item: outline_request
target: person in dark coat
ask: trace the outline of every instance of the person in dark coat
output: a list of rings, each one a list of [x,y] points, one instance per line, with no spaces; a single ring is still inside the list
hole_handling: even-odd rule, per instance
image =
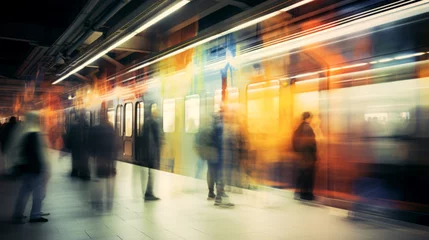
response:
[[[308,112],[304,112],[302,116],[303,120],[296,131],[296,136],[293,138],[298,138],[297,140],[299,147],[298,151],[301,157],[300,161],[298,164],[298,177],[296,181],[296,196],[304,200],[313,200],[314,198],[313,192],[315,171],[315,166],[317,159],[317,147],[316,143],[315,134],[310,124],[312,119],[312,115]]]
[[[7,149],[9,143],[14,130],[17,124],[17,120],[16,117],[12,116],[11,118],[10,116],[9,122],[5,124],[2,128],[2,130],[0,133],[0,139],[1,149],[2,153],[5,153]]]
[[[25,118],[25,121],[20,136],[20,161],[16,167],[22,175],[23,180],[17,199],[13,216],[14,223],[24,223],[22,219],[25,218],[23,214],[30,194],[32,194],[32,208],[29,222],[47,222],[48,219],[41,217],[49,214],[44,214],[41,212],[42,202],[45,197],[46,191],[46,187],[49,177],[49,173],[45,150],[46,145],[40,132],[40,119],[38,113],[28,113]]]
[[[111,210],[113,205],[114,191],[115,162],[118,154],[117,147],[118,143],[114,128],[107,118],[102,118],[100,124],[92,128],[90,136],[91,135],[92,154],[95,160],[96,174],[100,180],[93,192],[93,206],[100,211],[103,204],[103,193],[105,193],[107,205],[107,210]]]
[[[89,127],[85,120],[85,117],[82,113],[78,118],[76,123],[71,126],[69,130],[66,142],[67,148],[71,151],[72,159],[72,167],[71,176],[81,178],[85,180],[90,180],[89,159]]]
[[[145,120],[143,128],[143,141],[145,144],[145,151],[144,156],[143,165],[148,168],[147,181],[144,198],[149,201],[158,200],[160,199],[155,196],[153,192],[154,178],[153,169],[160,169],[160,161],[161,149],[163,140],[163,136],[161,128],[158,117],[158,111],[154,110],[150,116]],[[142,186],[146,179],[145,174],[142,174]]]

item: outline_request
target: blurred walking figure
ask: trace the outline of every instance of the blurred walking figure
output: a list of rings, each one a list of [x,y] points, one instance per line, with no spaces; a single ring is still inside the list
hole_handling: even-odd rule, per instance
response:
[[[7,151],[13,136],[15,130],[17,125],[17,121],[16,117],[12,116],[11,118],[10,116],[9,122],[4,124],[1,129],[0,136],[0,138],[1,150],[4,156],[5,168],[9,168],[8,163],[9,165],[8,160]]]
[[[214,189],[217,176],[217,171],[216,164],[218,161],[217,150],[215,141],[213,124],[208,124],[207,126],[203,126],[195,136],[194,146],[199,156],[202,161],[207,161],[208,165],[207,178],[207,183],[209,192],[207,200],[214,200],[216,196]]]
[[[304,200],[314,200],[313,189],[314,183],[315,167],[315,163],[317,159],[317,149],[315,135],[313,130],[310,125],[312,118],[311,112],[303,112],[302,117],[303,121],[299,126],[294,133],[293,140],[293,145],[294,151],[298,152],[301,156],[298,165],[298,176],[296,180],[296,190],[295,194],[296,198],[300,198]]]
[[[148,168],[147,174],[142,173],[142,189],[145,193],[144,198],[145,200],[150,201],[159,200],[159,198],[155,196],[153,191],[154,183],[154,169],[160,169],[160,157],[162,144],[163,140],[163,136],[160,125],[158,117],[158,110],[154,109],[149,117],[145,120],[143,128],[143,141],[146,147],[143,149],[145,150],[144,154],[143,165]],[[147,180],[146,189],[143,189],[144,184]]]
[[[84,112],[83,112],[77,117],[77,121],[71,126],[67,136],[66,144],[68,149],[71,151],[72,159],[72,167],[71,176],[81,178],[85,180],[90,180],[89,159],[89,140],[88,142],[89,134],[89,127],[85,120]]]
[[[41,212],[42,202],[45,197],[47,184],[49,177],[49,170],[45,151],[46,145],[43,140],[43,136],[40,132],[40,119],[38,113],[27,113],[25,119],[26,119],[22,126],[23,129],[19,132],[19,136],[15,136],[18,140],[16,141],[20,143],[17,147],[20,153],[20,160],[17,164],[16,167],[22,175],[23,180],[17,199],[14,211],[13,218],[16,223],[23,223],[23,218],[25,218],[23,214],[30,194],[32,194],[32,208],[29,222],[47,222],[48,219],[41,217],[49,214],[44,214]]]
[[[224,138],[225,134],[224,124],[225,110],[226,109],[222,108],[221,109],[218,116],[215,116],[213,131],[213,139],[216,150],[217,161],[209,164],[209,173],[211,181],[216,182],[216,187],[215,206],[231,207],[235,205],[229,201],[229,197],[225,193],[225,182],[226,172],[231,169],[226,169],[225,160],[225,143],[227,143]]]
[[[106,201],[108,210],[111,210],[113,206],[114,190],[115,163],[118,152],[117,151],[117,141],[114,129],[112,125],[107,118],[102,118],[100,124],[94,127],[91,132],[92,153],[95,161],[96,170],[96,174],[100,181],[94,186],[96,187],[93,192],[93,200],[92,198],[93,206],[100,211],[103,204],[103,195],[105,194]]]

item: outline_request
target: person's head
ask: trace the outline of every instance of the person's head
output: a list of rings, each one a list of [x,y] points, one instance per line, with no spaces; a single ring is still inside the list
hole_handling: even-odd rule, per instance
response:
[[[13,117],[10,117],[9,122],[10,123],[14,124],[17,123],[17,120],[15,116],[11,116]]]
[[[312,119],[313,116],[312,115],[310,112],[305,112],[302,114],[302,118],[304,122],[310,123]]]

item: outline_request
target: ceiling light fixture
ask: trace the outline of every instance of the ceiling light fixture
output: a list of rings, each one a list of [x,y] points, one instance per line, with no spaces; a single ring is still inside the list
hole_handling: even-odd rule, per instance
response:
[[[119,40],[110,46],[105,50],[99,53],[85,62],[80,65],[76,68],[71,71],[52,83],[52,84],[56,84],[62,81],[71,75],[79,71],[85,67],[117,47],[126,42],[133,37],[139,33],[145,30],[158,22],[168,16],[175,12],[191,1],[189,0],[181,0],[163,12],[142,25],[136,30]]]

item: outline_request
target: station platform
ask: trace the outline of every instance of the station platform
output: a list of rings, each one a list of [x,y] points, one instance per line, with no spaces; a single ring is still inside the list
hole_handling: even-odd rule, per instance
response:
[[[94,178],[90,181],[83,181],[69,178],[70,156],[51,151],[52,176],[50,180],[43,210],[51,214],[47,223],[28,223],[20,225],[9,224],[6,220],[11,213],[20,182],[0,180],[0,212],[2,221],[0,227],[0,239],[65,240],[102,239],[106,240],[169,239],[187,239],[191,240],[218,239],[349,239],[429,239],[428,227],[413,225],[401,225],[379,221],[353,221],[347,218],[347,211],[313,203],[307,203],[293,200],[293,194],[287,191],[282,195],[274,194],[268,190],[253,191],[233,188],[228,194],[235,206],[231,208],[214,207],[214,202],[206,200],[207,194],[205,181],[164,172],[155,171],[155,192],[162,200],[145,203],[142,192],[146,186],[147,169],[142,167],[122,162],[117,162],[117,175],[113,181],[114,197],[113,207],[110,211],[95,209],[91,203],[92,195],[95,189],[102,187],[106,181]],[[29,200],[26,213],[27,216],[31,205]]]

